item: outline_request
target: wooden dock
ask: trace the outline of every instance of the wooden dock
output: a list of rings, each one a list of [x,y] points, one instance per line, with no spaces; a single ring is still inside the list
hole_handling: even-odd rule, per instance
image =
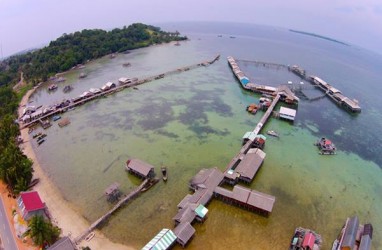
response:
[[[146,83],[163,78],[170,75],[177,74],[194,69],[201,67],[205,67],[212,64],[217,61],[221,57],[218,55],[211,60],[206,61],[172,70],[159,74],[151,76],[145,78],[131,83],[118,86],[109,90],[100,92],[89,97],[87,97],[77,101],[71,101],[69,105],[62,108],[59,108],[55,110],[45,114],[29,122],[22,125],[21,129],[29,127],[33,125],[40,120],[48,119],[48,118],[57,114],[63,113],[77,106],[82,105],[88,102],[96,99],[100,97],[107,96],[119,91],[121,91],[126,88],[130,88]]]
[[[78,244],[90,233],[100,224],[106,220],[117,210],[126,203],[131,200],[137,196],[141,193],[141,191],[149,181],[149,179],[145,179],[141,184],[141,185],[136,188],[127,195],[122,199],[111,209],[101,217],[91,224],[89,228],[81,234],[74,239],[75,243]]]

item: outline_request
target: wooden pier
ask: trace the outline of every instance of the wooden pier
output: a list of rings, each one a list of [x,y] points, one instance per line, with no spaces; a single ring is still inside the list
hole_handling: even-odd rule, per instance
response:
[[[111,209],[101,217],[91,224],[89,228],[81,234],[74,239],[75,243],[78,244],[90,233],[100,224],[106,220],[117,210],[126,203],[137,196],[141,193],[141,191],[149,181],[149,179],[145,179],[141,184],[141,185],[136,188],[127,195],[122,199]]]
[[[221,57],[218,55],[211,60],[206,61],[172,70],[159,74],[147,77],[143,79],[135,81],[131,83],[121,85],[116,87],[93,95],[89,97],[86,97],[82,99],[74,101],[70,101],[70,104],[64,107],[56,109],[53,111],[48,112],[37,118],[33,120],[22,125],[21,129],[29,127],[33,125],[40,120],[48,119],[50,117],[57,114],[63,113],[77,106],[81,105],[98,98],[105,96],[110,95],[116,92],[121,91],[126,88],[130,88],[146,83],[163,78],[170,75],[176,74],[200,67],[205,67],[212,64],[217,61]]]

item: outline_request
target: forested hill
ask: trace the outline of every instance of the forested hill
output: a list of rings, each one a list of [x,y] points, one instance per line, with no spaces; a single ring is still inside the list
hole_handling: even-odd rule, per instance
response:
[[[48,77],[56,73],[65,71],[78,64],[84,63],[88,60],[95,59],[111,53],[121,52],[160,43],[188,39],[185,37],[179,36],[179,32],[163,32],[160,28],[139,23],[135,23],[127,27],[119,28],[108,31],[98,29],[92,30],[85,30],[69,34],[64,34],[56,40],[51,42],[48,46],[33,52],[29,52],[25,54],[13,56],[0,63],[0,86],[2,85],[16,82],[19,76],[21,70],[24,74],[24,78],[29,82],[35,83],[47,80]]]

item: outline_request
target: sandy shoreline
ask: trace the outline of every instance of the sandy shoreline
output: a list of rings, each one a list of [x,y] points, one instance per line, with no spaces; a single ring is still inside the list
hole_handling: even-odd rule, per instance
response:
[[[62,235],[65,236],[71,235],[72,240],[88,228],[90,224],[65,200],[58,189],[44,172],[37,160],[35,153],[29,140],[28,129],[20,129],[21,136],[24,142],[21,146],[22,150],[27,157],[33,161],[33,170],[34,168],[33,178],[39,178],[40,181],[33,189],[39,192],[41,198],[46,205],[53,219],[52,219],[62,230]],[[95,236],[90,242],[82,241],[79,246],[88,246],[92,249],[113,249],[130,250],[134,248],[120,244],[114,243],[108,239],[98,230],[95,231]],[[19,113],[20,115],[23,109],[23,105],[27,105],[29,98],[36,89],[31,89],[23,97],[19,105]]]

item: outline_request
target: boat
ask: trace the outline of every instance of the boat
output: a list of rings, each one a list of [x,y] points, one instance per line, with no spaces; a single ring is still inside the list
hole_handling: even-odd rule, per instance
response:
[[[130,67],[131,65],[131,63],[123,63],[122,66],[125,67]]]
[[[134,90],[138,90],[138,87],[133,87]]]
[[[37,137],[37,141],[39,141],[46,137],[48,135],[44,134],[41,134],[41,135]]]
[[[174,45],[176,46],[180,46],[180,44],[178,40]]]
[[[309,229],[301,228],[303,227],[299,227],[295,229],[295,232],[291,240],[291,241],[289,249],[292,250],[310,250],[314,249],[315,250],[319,250],[321,247],[322,242],[321,235],[320,235],[313,231]]]
[[[83,72],[81,72],[79,76],[80,79],[83,78],[87,77],[87,74]]]
[[[94,231],[93,233],[92,231],[90,234],[86,236],[85,241],[90,241],[95,235]]]
[[[336,154],[336,148],[334,144],[328,139],[324,137],[321,138],[321,139],[317,141],[314,145],[318,147],[320,151],[320,154],[325,155],[331,155]]]
[[[163,177],[163,181],[167,181],[168,176],[167,175],[167,167],[161,167],[161,171],[163,176],[162,179]]]
[[[55,84],[51,84],[50,86],[49,84],[48,91],[53,91],[57,89],[59,87]]]
[[[230,36],[230,38],[237,38],[234,36]]]
[[[57,115],[56,115],[52,117],[53,121],[57,121],[57,120],[61,119],[61,116]]]
[[[42,140],[37,141],[38,146],[40,146],[44,141],[45,143],[45,139],[40,139]]]
[[[146,191],[156,184],[157,182],[158,184],[159,180],[158,178],[151,178],[153,179],[149,179],[149,180],[145,186],[141,189],[141,192],[145,192]]]
[[[251,104],[246,107],[246,111],[247,111],[252,114],[256,114],[258,110],[258,106],[255,104],[253,103]]]
[[[35,134],[31,137],[36,138],[42,135],[42,132],[40,132]]]
[[[71,85],[68,85],[64,87],[63,90],[64,93],[70,92],[73,88]]]
[[[60,126],[61,128],[70,124],[70,120],[67,118],[62,119],[59,123],[58,121],[59,128]]]
[[[222,37],[222,35],[218,35],[218,37]]]
[[[267,134],[275,137],[279,137],[279,134],[275,131],[273,130],[269,130],[268,132],[267,130]]]

